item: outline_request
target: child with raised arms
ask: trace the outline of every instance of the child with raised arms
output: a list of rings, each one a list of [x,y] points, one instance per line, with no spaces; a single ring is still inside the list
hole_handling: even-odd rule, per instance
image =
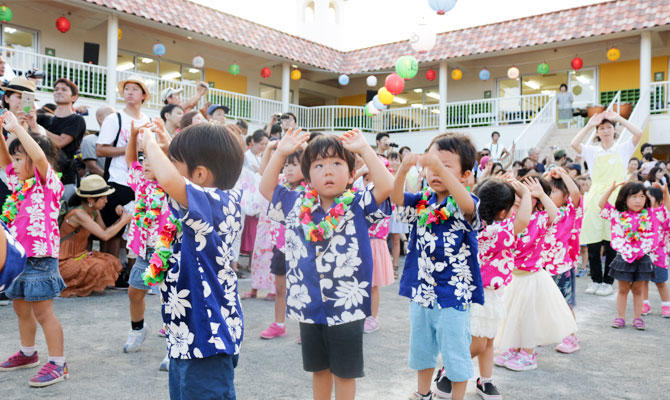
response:
[[[290,190],[282,185],[278,185],[278,178],[287,156],[293,153],[308,139],[308,135],[290,129],[279,144],[263,174],[259,191],[272,202],[268,213],[275,221],[282,222],[286,226],[284,248],[287,270],[286,277],[288,289],[287,308],[289,317],[300,322],[300,335],[302,342],[303,369],[313,373],[313,397],[318,400],[330,399],[334,386],[336,399],[342,400],[355,398],[356,378],[363,377],[363,322],[371,312],[370,291],[372,276],[372,253],[368,231],[370,226],[389,215],[391,210],[388,199],[393,183],[393,178],[359,131],[348,131],[341,136],[323,135],[311,141],[303,152],[301,170],[311,189],[304,192]],[[368,168],[375,187],[354,193],[347,189],[354,182],[354,153],[359,153]]]
[[[166,326],[168,352],[170,357],[169,374],[169,390],[171,400],[200,399],[235,399],[234,370],[237,364],[243,333],[243,317],[238,292],[237,277],[231,266],[233,259],[231,247],[240,231],[240,191],[231,189],[239,177],[243,162],[243,152],[238,140],[226,127],[213,124],[198,124],[185,129],[171,141],[167,156],[150,130],[143,130],[145,155],[150,164],[156,180],[168,196],[170,209],[175,220],[174,227],[161,235],[161,246],[172,250],[167,262],[155,265],[158,271],[164,270],[164,282],[160,285],[163,302],[163,320]],[[169,139],[168,135],[159,130],[159,137],[164,149]]]
[[[443,134],[435,137],[424,155],[409,154],[405,156],[395,179],[391,202],[397,205],[400,219],[410,224],[409,250],[400,283],[400,295],[410,298],[410,344],[409,367],[417,372],[418,390],[410,397],[417,400],[430,399],[433,394],[439,398],[463,399],[468,381],[474,374],[470,352],[471,339],[470,328],[470,307],[472,303],[484,304],[484,296],[478,257],[477,231],[482,228],[478,209],[479,199],[466,190],[465,184],[471,176],[475,161],[476,150],[468,137],[456,134]],[[418,161],[422,165],[430,188],[418,193],[404,193],[404,184],[407,173]],[[435,388],[431,391],[431,378],[440,353],[444,366],[437,375]]]

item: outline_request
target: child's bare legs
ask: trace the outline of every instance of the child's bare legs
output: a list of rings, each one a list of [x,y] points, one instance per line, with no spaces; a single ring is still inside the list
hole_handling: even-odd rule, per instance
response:
[[[649,282],[644,280],[643,296],[643,300],[645,301],[649,300],[648,299]]]
[[[632,282],[631,289],[633,296],[634,314],[634,318],[641,318],[643,298],[644,281],[636,281]]]
[[[338,377],[333,375],[335,387],[335,396],[336,400],[352,400],[355,398],[356,386],[356,380],[353,378],[347,379]]]
[[[665,282],[661,282],[663,283],[656,283],[656,286],[658,290],[662,302],[670,302],[670,294],[667,286]]]
[[[145,300],[146,290],[137,289],[129,285],[128,290],[128,294],[130,306],[130,316],[131,322],[138,322],[144,320],[145,304]]]
[[[373,286],[371,290],[371,311],[372,317],[376,319],[377,318],[380,304],[380,298],[379,287],[377,286]]]
[[[391,234],[392,242],[392,259],[394,272],[397,272],[399,267],[400,250],[401,250],[400,246],[401,246],[400,234],[398,233],[393,233]]]
[[[467,381],[463,381],[461,382],[452,382],[452,400],[463,400],[464,398],[467,386]]]
[[[280,323],[284,323],[286,314],[286,275],[275,275],[275,287],[276,291],[275,304],[275,322]]]
[[[313,392],[314,400],[330,400],[332,391],[333,383],[333,376],[330,370],[326,369],[321,371],[315,372],[313,374]]]
[[[480,376],[484,378],[491,378],[492,376],[494,352],[494,345],[493,347],[494,340],[489,338],[473,336],[470,349],[471,357],[478,357]]]
[[[43,331],[47,345],[49,356],[56,357],[63,357],[63,332],[60,324],[53,311],[53,300],[48,300],[33,302],[28,302],[22,299],[15,299],[13,302],[14,308],[18,318],[21,341],[21,345],[27,347],[32,347],[35,345],[36,323],[39,323]]]
[[[418,392],[421,394],[428,394],[431,390],[431,383],[434,370],[433,367],[429,369],[419,370],[417,372]]]
[[[22,299],[15,299],[12,303],[18,319],[18,323],[21,345],[25,347],[35,347],[35,340],[37,325],[37,321],[34,315],[31,302],[27,302]]]
[[[631,289],[631,282],[623,281],[618,279],[617,308],[617,314],[618,318],[625,319],[625,315],[627,302],[627,297],[628,293]],[[641,305],[640,307],[640,314],[641,312]]]

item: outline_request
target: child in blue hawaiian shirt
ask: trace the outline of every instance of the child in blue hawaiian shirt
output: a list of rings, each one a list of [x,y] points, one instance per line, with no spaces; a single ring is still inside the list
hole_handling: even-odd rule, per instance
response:
[[[169,143],[169,158],[164,152],[170,137],[158,128],[160,146],[149,130],[143,132],[146,156],[153,168],[156,179],[169,197],[171,212],[176,219],[177,233],[172,245],[172,254],[161,289],[163,300],[163,320],[166,326],[169,358],[169,397],[173,400],[198,399],[235,399],[233,379],[243,333],[243,317],[239,299],[236,274],[230,265],[233,260],[231,247],[240,231],[240,190],[231,190],[240,175],[244,158],[238,138],[225,127],[211,124],[199,124],[185,129]]]
[[[26,253],[23,247],[12,235],[4,223],[0,221],[0,293],[4,293],[5,290],[24,269],[26,262]]]
[[[438,374],[434,393],[439,398],[463,399],[468,379],[474,375],[469,348],[471,343],[469,306],[472,302],[482,304],[484,300],[478,257],[477,231],[482,228],[477,206],[480,199],[468,192],[464,185],[470,176],[475,160],[475,148],[467,137],[454,134],[443,134],[434,138],[427,152],[421,156],[412,154],[405,157],[395,178],[394,188],[391,199],[398,207],[399,217],[411,225],[409,249],[400,284],[400,295],[410,298],[410,346],[409,367],[418,371],[418,391],[412,398],[421,399],[431,399],[431,379],[438,355],[442,356],[444,367]],[[430,188],[418,193],[403,193],[406,174],[418,161],[422,165]]]
[[[306,191],[293,191],[278,183],[278,177],[286,157],[307,141],[308,135],[301,135],[301,131],[289,131],[279,144],[264,172],[259,190],[271,203],[269,217],[285,225],[285,246],[288,317],[299,321],[304,370],[313,373],[313,388],[314,398],[322,399],[331,397],[334,382],[337,399],[354,399],[356,379],[363,376],[363,360],[362,341],[364,320],[371,312],[370,294],[373,265],[368,228],[389,215],[391,210],[388,198],[393,185],[392,176],[358,130],[346,132],[341,138],[331,135],[322,135],[311,141],[303,153],[301,168],[309,186]],[[355,158],[354,153],[359,154],[367,165],[375,186],[355,193],[347,189],[353,183]]]

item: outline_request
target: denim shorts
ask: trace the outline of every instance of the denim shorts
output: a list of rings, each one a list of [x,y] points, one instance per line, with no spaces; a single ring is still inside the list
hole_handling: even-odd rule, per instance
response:
[[[446,375],[452,382],[463,382],[473,377],[474,371],[470,353],[471,336],[470,329],[470,310],[460,311],[453,308],[436,308],[431,309],[420,305],[415,302],[410,302],[410,342],[409,365],[410,369],[419,370],[432,369],[436,367],[437,357],[441,353]]]
[[[58,296],[67,287],[59,272],[59,264],[57,258],[49,257],[39,258],[31,257],[27,259],[24,271],[20,274],[8,288],[6,292],[7,297],[14,299],[23,299],[30,302],[50,300]]]
[[[574,308],[576,304],[575,283],[576,270],[574,266],[572,269],[565,272],[559,275],[552,276],[554,280],[565,299],[568,305],[572,308]]]
[[[139,290],[150,290],[151,286],[145,285],[142,275],[149,264],[150,259],[153,254],[154,250],[153,248],[147,248],[145,258],[137,257],[135,262],[131,270],[129,275],[129,279],[128,284],[132,287]]]
[[[668,270],[667,268],[663,268],[656,266],[654,266],[655,272],[654,278],[652,278],[652,282],[655,283],[663,283],[667,281],[668,281]]]
[[[203,400],[236,400],[234,384],[234,369],[237,365],[239,355],[218,354],[207,358],[184,359],[176,359],[170,358],[169,373],[169,391],[171,400],[190,400],[194,399]]]

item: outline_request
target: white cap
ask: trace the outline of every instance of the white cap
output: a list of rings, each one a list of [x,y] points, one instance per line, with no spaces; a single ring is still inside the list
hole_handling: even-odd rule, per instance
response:
[[[164,102],[171,96],[175,94],[180,94],[183,90],[183,88],[174,88],[170,87],[165,89],[161,92],[161,100]]]

